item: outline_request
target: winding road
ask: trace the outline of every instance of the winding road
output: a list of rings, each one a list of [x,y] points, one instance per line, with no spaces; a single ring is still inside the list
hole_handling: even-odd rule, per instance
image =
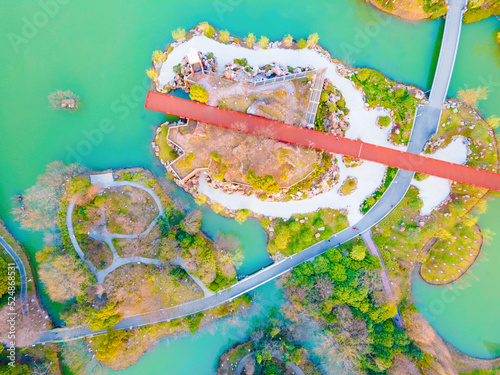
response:
[[[0,244],[11,257],[14,261],[18,270],[20,275],[21,293],[21,299],[22,307],[24,315],[27,315],[28,310],[27,309],[27,283],[26,272],[23,264],[20,258],[16,252],[12,248],[4,239],[1,235],[0,238]]]
[[[415,172],[400,169],[392,183],[381,198],[374,206],[355,226],[344,230],[334,235],[328,240],[317,243],[299,253],[286,258],[244,278],[230,288],[204,298],[169,308],[124,318],[113,327],[117,329],[128,329],[163,322],[197,313],[212,308],[236,298],[272,280],[289,271],[296,266],[306,261],[310,261],[330,248],[337,246],[364,233],[385,217],[398,205],[405,195]],[[456,55],[462,20],[462,10],[466,5],[466,0],[449,0],[449,7],[436,75],[441,76],[434,79],[431,91],[431,99],[428,105],[420,106],[417,110],[407,153],[419,154],[430,137],[436,130],[441,116],[441,107],[445,99]],[[79,327],[58,329],[41,333],[36,343],[64,341],[101,334],[105,331],[92,331],[87,327]]]

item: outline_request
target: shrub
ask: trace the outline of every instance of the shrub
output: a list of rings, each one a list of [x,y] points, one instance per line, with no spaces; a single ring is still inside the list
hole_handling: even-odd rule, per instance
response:
[[[256,38],[254,34],[253,33],[249,33],[245,40],[246,43],[249,48],[252,48],[255,42],[256,42]]]
[[[391,120],[389,116],[381,116],[383,117],[379,117],[378,121],[378,125],[382,127],[387,127],[391,122]]]
[[[273,175],[267,175],[264,177],[256,176],[254,171],[249,169],[245,178],[245,182],[250,183],[255,190],[261,190],[267,193],[279,193],[279,183],[275,181]]]
[[[242,223],[246,220],[249,214],[249,210],[247,209],[239,209],[235,217],[235,220],[239,223],[241,224]]]
[[[267,49],[269,43],[269,39],[267,37],[263,36],[262,35],[258,43],[263,49]]]
[[[178,40],[184,38],[186,33],[184,29],[179,27],[179,28],[173,31],[172,32],[172,37],[176,40]]]
[[[158,75],[155,69],[154,68],[150,68],[152,69],[146,70],[146,73],[151,80],[154,80],[158,78]]]
[[[318,33],[310,34],[307,40],[307,46],[310,48],[314,47],[317,43],[319,39]]]
[[[205,88],[203,86],[199,85],[193,85],[190,90],[189,97],[193,100],[194,100],[198,101],[202,103],[206,103],[208,101],[209,95]]]
[[[293,37],[289,34],[287,35],[283,38],[283,42],[286,48],[287,47],[291,47],[291,46],[293,42]]]
[[[415,180],[420,181],[422,181],[428,178],[429,176],[430,175],[417,173],[414,176]]]
[[[307,45],[307,41],[303,39],[300,39],[297,43],[297,47],[298,49],[302,49],[306,47]]]
[[[418,197],[414,197],[409,200],[408,205],[410,208],[411,209],[415,211],[420,211],[420,210],[423,206],[423,201]]]
[[[228,43],[230,35],[228,31],[226,30],[221,30],[219,34],[219,40],[224,43]]]

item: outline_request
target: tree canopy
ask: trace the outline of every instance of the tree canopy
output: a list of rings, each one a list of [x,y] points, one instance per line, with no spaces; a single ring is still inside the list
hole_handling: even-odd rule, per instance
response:
[[[199,85],[193,85],[190,90],[190,91],[189,95],[191,99],[202,103],[206,103],[208,101],[209,95],[205,88],[203,86]]]

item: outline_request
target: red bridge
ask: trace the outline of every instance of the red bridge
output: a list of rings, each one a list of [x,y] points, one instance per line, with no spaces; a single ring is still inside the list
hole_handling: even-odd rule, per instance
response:
[[[155,92],[149,91],[146,100],[145,107],[148,109],[219,126],[271,138],[298,145],[340,154],[375,162],[402,169],[443,178],[465,184],[472,185],[492,190],[500,191],[500,174],[457,164],[447,162],[350,139],[294,126],[255,116],[210,106],[205,104]]]

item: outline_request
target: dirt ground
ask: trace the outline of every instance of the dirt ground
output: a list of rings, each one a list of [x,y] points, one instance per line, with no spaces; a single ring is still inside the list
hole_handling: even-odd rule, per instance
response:
[[[20,300],[16,300],[15,320],[16,324],[15,337],[16,347],[22,347],[29,346],[38,336],[37,332],[40,332],[48,330],[52,328],[52,323],[47,313],[40,305],[36,294],[32,293],[28,295],[28,315],[25,317],[22,311]],[[9,306],[4,306],[0,311],[0,341],[7,344],[10,340],[8,337],[10,327],[7,320],[13,316],[8,314],[13,312],[9,310]]]
[[[426,19],[430,16],[423,10],[424,0],[399,0],[393,1],[394,9],[388,10],[384,8],[375,0],[365,0],[375,7],[383,11],[404,19],[416,21]]]
[[[247,93],[244,95],[231,95],[231,88],[223,90],[212,91],[210,94],[215,97],[220,107],[240,112],[252,114],[278,121],[302,127],[306,125],[306,114],[310,97],[310,84],[307,78],[295,79],[279,84],[272,84],[259,87],[264,89],[257,93]],[[248,86],[248,91],[251,92],[254,86]]]
[[[76,207],[73,217],[73,222],[75,226],[75,232],[86,233],[91,229],[103,225],[105,222],[109,232],[113,233],[128,234],[139,234],[146,229],[151,222],[158,214],[158,210],[151,196],[146,192],[140,189],[127,186],[121,189],[119,188],[106,189],[102,195],[98,196],[94,202],[84,207]]]
[[[108,248],[107,244],[103,242],[90,239],[86,239],[85,243],[80,244],[82,249],[91,262],[99,269],[103,269],[111,265],[113,258],[111,250]]]
[[[279,182],[281,187],[289,187],[303,178],[312,171],[312,166],[321,159],[320,153],[306,148],[288,144],[271,139],[202,123],[190,122],[189,126],[178,128],[171,128],[169,138],[183,149],[186,154],[171,166],[181,178],[185,177],[193,170],[197,168],[207,168],[212,175],[217,175],[225,170],[221,177],[228,181],[240,183],[245,183],[245,177],[251,168],[257,176],[271,175]],[[218,157],[214,158],[212,153],[217,153]]]
[[[124,257],[141,256],[149,258],[156,258],[159,244],[161,239],[158,224],[146,235],[142,236],[138,239],[114,239],[114,245],[117,252],[119,256]]]
[[[172,306],[203,297],[203,293],[195,283],[189,278],[178,280],[170,274],[171,267],[161,267],[146,265],[127,265],[117,269],[106,278],[104,284],[104,290],[107,294],[110,300],[119,303],[117,311],[125,316],[129,316]]]

